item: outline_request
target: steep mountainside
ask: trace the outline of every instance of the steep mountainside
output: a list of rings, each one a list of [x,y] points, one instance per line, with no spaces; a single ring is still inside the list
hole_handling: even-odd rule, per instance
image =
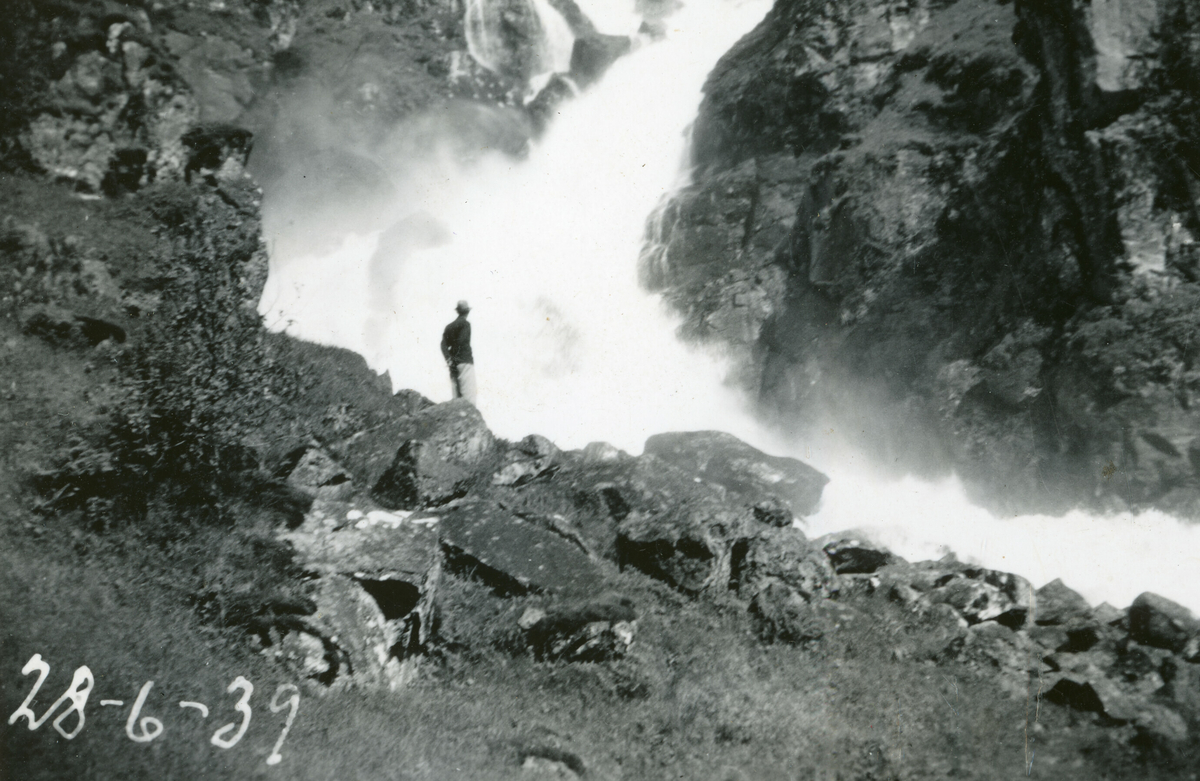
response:
[[[758,28],[726,56],[710,78],[694,135],[695,180],[650,226],[644,278],[685,312],[690,335],[729,342],[744,356],[743,378],[782,422],[838,427],[889,464],[924,472],[954,468],[996,507],[1058,509],[1081,503],[1110,508],[1155,506],[1190,515],[1200,511],[1196,401],[1197,199],[1197,8],[1190,2],[924,0],[823,2],[781,0]]]

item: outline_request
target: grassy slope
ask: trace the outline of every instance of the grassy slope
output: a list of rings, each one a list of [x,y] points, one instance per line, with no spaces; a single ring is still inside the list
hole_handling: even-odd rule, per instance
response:
[[[477,583],[451,580],[443,610],[459,619],[443,633],[444,651],[428,662],[417,685],[397,693],[317,693],[307,687],[278,769],[263,763],[282,721],[264,707],[274,686],[289,679],[234,633],[203,624],[183,603],[171,576],[173,561],[127,537],[103,539],[59,526],[35,536],[23,527],[30,516],[8,511],[3,532],[0,609],[4,630],[0,654],[0,712],[10,714],[28,689],[17,671],[32,652],[41,653],[55,668],[45,692],[62,692],[75,665],[88,663],[98,678],[85,731],[70,744],[44,727],[36,733],[9,727],[3,741],[6,778],[217,778],[374,779],[521,778],[517,748],[525,743],[559,745],[586,758],[592,778],[1017,778],[1024,775],[1026,729],[1037,751],[1034,765],[1050,778],[1141,778],[1148,769],[1107,741],[1097,727],[1058,708],[1043,706],[1037,727],[1025,720],[1033,704],[998,690],[994,680],[951,666],[939,667],[888,660],[897,625],[885,623],[890,607],[868,602],[885,620],[866,615],[813,649],[760,645],[753,639],[742,611],[688,601],[636,575],[621,576],[625,588],[645,610],[631,674],[649,686],[646,698],[623,697],[622,670],[602,665],[541,664],[479,644],[469,648],[447,642],[456,631],[467,642],[479,643],[491,615],[515,621],[523,602],[498,600]],[[256,684],[255,719],[242,743],[228,752],[207,745],[212,728],[234,718],[222,689],[239,673]],[[124,709],[98,709],[99,698],[133,699],[142,682],[157,681],[144,713],[161,717],[168,730],[150,745],[136,745],[123,736]],[[206,724],[174,706],[180,698],[208,702],[214,711]],[[1157,778],[1189,776],[1155,768]]]

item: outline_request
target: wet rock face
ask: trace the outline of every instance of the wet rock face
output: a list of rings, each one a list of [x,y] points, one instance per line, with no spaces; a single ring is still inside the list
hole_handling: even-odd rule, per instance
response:
[[[741,375],[768,408],[796,421],[821,411],[834,419],[805,423],[839,426],[839,410],[879,409],[858,444],[915,461],[951,462],[969,482],[1007,487],[999,506],[1066,507],[1079,502],[1162,507],[1185,513],[1200,509],[1200,479],[1185,454],[1200,427],[1185,381],[1184,334],[1198,326],[1186,313],[1198,297],[1194,162],[1195,19],[1179,4],[1068,0],[1008,4],[979,0],[936,3],[869,0],[835,4],[786,0],[724,57],[710,77],[695,131],[696,178],[648,224],[642,281],[677,305],[690,335],[733,343],[745,357]],[[864,426],[840,425],[849,437]]]
[[[466,33],[473,57],[487,68],[501,75],[523,82],[535,75],[552,69],[552,54],[547,43],[545,27],[531,0],[502,0],[498,2],[484,2],[480,0],[470,0],[466,4]]]

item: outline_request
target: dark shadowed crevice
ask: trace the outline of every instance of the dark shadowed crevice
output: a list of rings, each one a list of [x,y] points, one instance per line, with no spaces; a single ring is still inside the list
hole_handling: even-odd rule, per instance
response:
[[[630,566],[654,578],[662,581],[686,593],[694,595],[703,590],[713,553],[699,541],[683,538],[674,543],[667,540],[633,541],[622,537],[617,539],[618,566],[623,570]]]
[[[1100,642],[1100,628],[1096,626],[1086,626],[1076,629],[1068,629],[1067,634],[1068,640],[1056,650],[1068,653],[1083,653],[1088,651]]]
[[[1019,631],[1026,625],[1028,616],[1028,609],[1024,607],[1018,607],[1007,611],[995,618],[996,622],[1014,631]]]
[[[402,618],[412,612],[416,607],[420,598],[420,592],[417,586],[400,580],[371,580],[359,579],[359,583],[375,600],[379,606],[385,618],[390,621]]]
[[[497,596],[504,597],[522,596],[539,590],[523,584],[511,576],[487,565],[455,546],[443,543],[442,547],[445,560],[446,569],[451,573],[460,577],[478,581],[489,587]]]
[[[609,486],[601,489],[600,494],[602,498],[610,516],[618,522],[622,521],[627,517],[631,510],[631,508],[622,495],[620,490],[614,486]]]
[[[1103,713],[1104,709],[1101,701],[1090,685],[1065,678],[1057,683],[1046,695],[1047,701],[1069,707],[1075,710],[1084,712]]]
[[[742,539],[736,542],[732,548],[731,554],[730,573],[730,577],[728,583],[729,590],[735,591],[740,588],[741,579],[749,549],[750,540]]]

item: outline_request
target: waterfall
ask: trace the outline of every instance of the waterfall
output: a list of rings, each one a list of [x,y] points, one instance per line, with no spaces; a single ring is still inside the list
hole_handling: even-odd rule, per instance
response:
[[[547,72],[565,72],[569,67],[574,38],[564,18],[544,0],[466,0],[464,23],[469,53],[479,63],[490,70],[526,80]]]
[[[637,261],[647,215],[678,182],[686,150],[686,130],[698,109],[703,81],[719,56],[766,13],[767,0],[697,3],[672,16],[670,37],[620,58],[594,88],[559,107],[557,119],[521,162],[495,152],[465,166],[436,154],[418,183],[410,182],[392,228],[363,236],[350,234],[333,256],[276,259],[264,298],[268,323],[289,323],[294,334],[359,350],[375,368],[388,370],[395,384],[444,401],[450,389],[437,342],[458,298],[470,300],[481,412],[499,435],[514,438],[539,432],[570,448],[603,439],[636,453],[648,435],[664,430],[713,427],[744,431],[752,425],[733,391],[723,384],[725,369],[719,358],[685,349],[673,336],[678,324],[657,298],[646,296],[638,286]]]
[[[555,120],[523,161],[485,150],[466,163],[447,146],[416,165],[406,162],[392,225],[385,230],[346,234],[334,253],[272,257],[272,269],[261,307],[268,323],[300,337],[357,350],[378,370],[388,370],[396,387],[412,388],[439,402],[450,398],[449,380],[437,344],[459,298],[471,301],[480,410],[497,435],[512,439],[540,432],[568,449],[603,439],[636,454],[649,434],[673,430],[723,429],[769,451],[805,459],[832,476],[820,513],[807,521],[809,534],[865,527],[910,559],[942,555],[945,544],[962,558],[1029,577],[1037,586],[1059,576],[1094,602],[1106,600],[1123,607],[1139,591],[1151,589],[1200,610],[1200,530],[1158,513],[1107,517],[1073,513],[1064,518],[995,518],[969,502],[957,481],[887,480],[872,474],[861,458],[832,446],[837,432],[800,442],[781,440],[759,427],[726,379],[721,355],[686,347],[674,336],[680,322],[638,284],[638,263],[647,218],[664,197],[686,181],[686,131],[698,108],[704,79],[720,55],[766,14],[770,0],[695,0],[667,19],[667,38],[620,58],[596,86],[558,107]],[[467,0],[467,27],[473,55],[485,64],[500,51],[490,13],[513,2]],[[637,15],[597,0],[580,4],[604,33],[628,34],[636,29]],[[543,53],[548,19],[562,19],[542,0],[520,3],[540,21]]]

